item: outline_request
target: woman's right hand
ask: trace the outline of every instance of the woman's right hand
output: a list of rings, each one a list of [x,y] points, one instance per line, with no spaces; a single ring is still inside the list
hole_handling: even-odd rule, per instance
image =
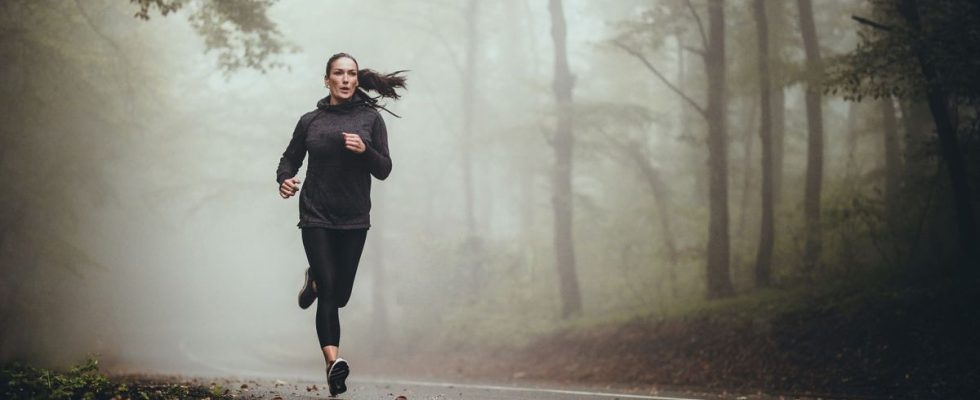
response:
[[[296,194],[299,189],[300,180],[294,177],[284,180],[279,189],[279,194],[283,199],[287,199],[292,196]]]

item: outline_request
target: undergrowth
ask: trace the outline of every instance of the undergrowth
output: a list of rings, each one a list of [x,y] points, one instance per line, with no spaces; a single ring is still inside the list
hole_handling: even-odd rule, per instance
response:
[[[13,363],[0,367],[0,397],[7,399],[139,399],[144,400],[167,399],[233,399],[229,392],[216,384],[209,387],[176,384],[159,384],[147,382],[120,382],[112,380],[100,372],[97,358],[88,358],[87,360],[64,371],[59,371]]]

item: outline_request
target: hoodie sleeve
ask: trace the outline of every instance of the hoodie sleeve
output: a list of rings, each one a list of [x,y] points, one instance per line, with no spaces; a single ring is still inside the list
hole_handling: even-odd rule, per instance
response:
[[[304,122],[302,116],[295,127],[290,141],[279,162],[277,170],[277,182],[281,185],[283,181],[295,176],[301,166],[306,155],[306,131]]]
[[[379,180],[383,180],[387,178],[392,168],[392,163],[389,152],[386,127],[382,116],[378,114],[373,124],[371,135],[371,142],[367,143],[365,152],[363,154],[367,164],[367,168],[372,175]]]

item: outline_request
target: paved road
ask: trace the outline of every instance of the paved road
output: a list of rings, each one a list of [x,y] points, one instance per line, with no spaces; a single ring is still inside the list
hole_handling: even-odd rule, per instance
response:
[[[553,400],[558,399],[581,400],[643,399],[662,400],[703,400],[728,399],[745,400],[768,399],[774,397],[755,395],[696,393],[671,393],[656,391],[652,388],[602,389],[555,384],[520,383],[527,386],[511,386],[500,384],[432,382],[373,377],[355,374],[348,382],[348,391],[336,398],[343,400],[394,400],[400,395],[409,400],[431,399],[444,400],[458,399],[475,400]],[[173,368],[183,371],[184,376],[204,385],[217,384],[242,398],[285,399],[330,399],[320,368],[300,368],[295,365],[284,365],[274,366],[244,358],[236,362],[236,366],[214,362],[205,349],[192,350],[184,343],[180,344],[181,363]],[[196,368],[188,367],[186,361],[190,361]],[[247,357],[249,352],[238,353],[242,357]]]
[[[546,387],[523,387],[500,385],[469,384],[384,379],[376,378],[348,379],[349,391],[336,398],[343,400],[372,400],[383,399],[394,400],[399,396],[404,396],[408,400],[432,399],[437,400],[463,399],[470,400],[510,400],[517,399],[540,400],[556,400],[560,399],[579,400],[648,399],[667,400],[722,399],[753,399],[766,398],[757,396],[669,394],[659,393],[655,395],[645,394],[622,393],[584,389],[577,389]],[[228,387],[242,397],[256,397],[268,399],[329,399],[329,392],[317,382],[300,380],[292,381],[256,379],[242,380],[231,379],[219,383],[224,387]]]

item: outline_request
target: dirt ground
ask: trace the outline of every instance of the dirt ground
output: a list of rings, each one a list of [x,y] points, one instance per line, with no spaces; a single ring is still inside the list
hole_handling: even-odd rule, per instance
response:
[[[847,295],[836,293],[808,299],[810,306],[787,309],[775,304],[762,303],[750,310],[718,310],[670,320],[638,319],[623,325],[567,330],[542,338],[522,348],[473,350],[448,354],[413,354],[373,365],[376,374],[403,373],[408,365],[415,375],[430,379],[489,380],[514,383],[549,382],[614,387],[621,389],[730,393],[742,395],[765,394],[790,397],[870,398],[975,398],[980,391],[980,344],[975,340],[980,324],[980,314],[975,295],[960,296],[939,286]]]

